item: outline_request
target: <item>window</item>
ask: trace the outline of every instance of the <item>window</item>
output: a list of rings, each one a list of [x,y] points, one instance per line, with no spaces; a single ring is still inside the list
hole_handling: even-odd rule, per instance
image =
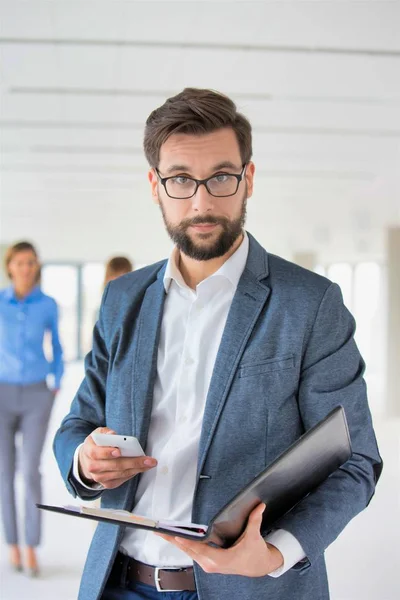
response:
[[[92,342],[93,328],[97,320],[103,291],[104,273],[104,267],[103,263],[85,263],[82,268],[82,293],[83,297],[82,306],[82,330],[81,332],[82,354],[85,355],[89,352],[92,346]]]
[[[92,344],[93,329],[97,319],[102,297],[105,271],[103,262],[92,262],[80,264],[46,263],[42,268],[41,286],[44,292],[55,299],[59,308],[59,324],[60,338],[64,352],[64,359],[67,361],[81,359],[90,351]],[[46,356],[51,357],[51,347],[50,340],[46,338],[44,345]]]
[[[79,299],[78,270],[76,266],[70,265],[55,264],[53,265],[49,264],[42,267],[41,276],[41,286],[44,293],[54,298],[58,304],[59,312],[59,333],[64,353],[64,360],[72,360],[77,358],[78,350],[78,313]],[[45,348],[46,354],[49,355],[49,341],[46,339]]]
[[[376,262],[364,262],[354,265],[342,262],[324,266],[319,264],[316,270],[319,274],[325,274],[331,280],[337,283],[341,288],[345,305],[352,313],[356,321],[355,340],[366,363],[366,370],[365,377],[368,387],[371,406],[375,414],[384,412],[386,349],[386,270],[384,266]]]
[[[368,384],[370,397],[373,398],[375,405],[373,409],[377,410],[379,405],[379,411],[384,411],[384,390],[386,355],[386,309],[386,274],[385,269],[376,263],[369,262],[356,265],[354,272],[354,313],[357,325],[356,334],[356,341],[367,366],[366,377]]]
[[[351,310],[352,308],[352,295],[353,275],[352,268],[349,264],[345,263],[337,263],[329,266],[327,270],[327,277],[331,280],[339,285],[341,289],[345,305]]]

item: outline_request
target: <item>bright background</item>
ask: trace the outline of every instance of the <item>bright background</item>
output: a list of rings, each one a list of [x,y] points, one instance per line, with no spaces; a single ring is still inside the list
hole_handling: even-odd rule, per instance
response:
[[[388,400],[388,383],[400,385],[394,348],[400,348],[400,285],[392,284],[400,279],[400,241],[390,245],[390,239],[400,239],[400,7],[399,1],[344,1],[141,2],[113,0],[0,0],[0,134],[0,254],[8,244],[26,238],[36,243],[43,261],[43,289],[59,301],[60,329],[67,365],[66,377],[54,411],[43,464],[47,502],[68,502],[50,450],[51,438],[74,395],[82,374],[82,358],[90,348],[92,330],[101,298],[105,259],[117,254],[127,254],[138,267],[167,256],[171,247],[157,207],[151,202],[142,147],[144,121],[152,109],[186,86],[209,87],[228,93],[253,124],[256,190],[248,205],[248,228],[269,251],[314,269],[340,284],[346,303],[357,319],[356,339],[366,361],[370,403],[386,468],[371,508],[353,522],[327,553],[333,600],[393,600],[400,595],[396,574],[400,528],[400,396]],[[35,583],[8,573],[4,561],[0,563],[0,596],[6,600],[40,598],[74,599],[92,527],[47,515],[45,543],[42,550],[43,578]]]

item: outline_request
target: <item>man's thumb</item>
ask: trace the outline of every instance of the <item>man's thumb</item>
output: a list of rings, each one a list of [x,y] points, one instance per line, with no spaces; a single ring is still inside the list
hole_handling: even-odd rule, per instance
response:
[[[249,517],[248,527],[258,535],[260,534],[260,530],[262,522],[262,518],[266,507],[265,503],[261,503],[253,509]]]

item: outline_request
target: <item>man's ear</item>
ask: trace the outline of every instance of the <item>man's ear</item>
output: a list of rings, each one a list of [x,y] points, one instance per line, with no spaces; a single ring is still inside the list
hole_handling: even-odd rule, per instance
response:
[[[247,164],[246,169],[245,176],[247,187],[247,197],[249,198],[251,197],[253,193],[254,177],[255,171],[255,167],[254,163],[251,161]]]
[[[154,168],[151,168],[148,173],[148,178],[150,185],[152,198],[154,203],[159,204],[158,193],[158,180],[156,172]]]

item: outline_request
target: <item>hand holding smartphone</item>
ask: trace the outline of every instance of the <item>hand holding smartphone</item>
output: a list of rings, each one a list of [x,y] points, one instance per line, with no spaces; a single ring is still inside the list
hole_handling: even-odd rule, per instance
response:
[[[91,486],[94,482],[101,485],[106,489],[114,489],[137,475],[157,466],[157,460],[151,457],[146,456],[138,441],[135,437],[126,435],[118,435],[113,432],[107,434],[108,427],[99,427],[89,435],[79,449],[78,462],[79,474],[85,485]],[[119,455],[114,457],[114,452]],[[117,447],[118,452],[114,451]]]
[[[137,438],[133,436],[129,436],[103,433],[93,432],[91,436],[96,445],[104,447],[115,447],[121,450],[121,457],[135,457],[146,456]]]

